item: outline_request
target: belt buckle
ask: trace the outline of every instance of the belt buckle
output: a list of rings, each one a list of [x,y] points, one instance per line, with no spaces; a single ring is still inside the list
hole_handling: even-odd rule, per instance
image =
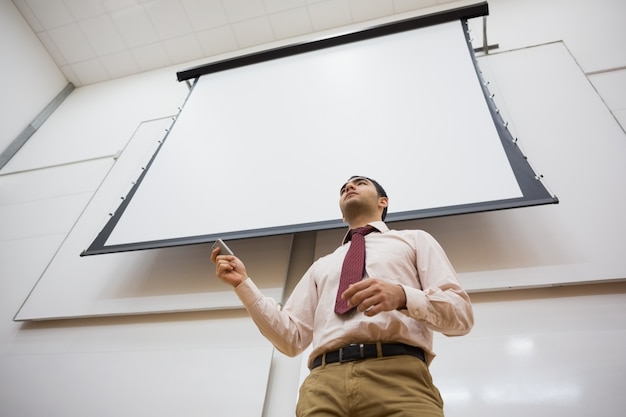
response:
[[[339,349],[339,362],[341,363],[353,361],[365,358],[364,351],[364,344],[360,344],[351,344],[345,347]]]

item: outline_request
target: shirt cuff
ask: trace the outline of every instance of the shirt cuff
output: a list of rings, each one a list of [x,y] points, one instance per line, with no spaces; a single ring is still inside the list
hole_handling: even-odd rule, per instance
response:
[[[263,296],[261,292],[255,284],[251,278],[247,277],[238,285],[234,289],[236,294],[245,306],[251,305],[252,304],[261,297]]]
[[[427,314],[427,305],[428,301],[424,292],[421,290],[411,287],[404,285],[400,285],[403,287],[406,297],[406,310],[402,310],[407,315],[414,318],[425,318]]]

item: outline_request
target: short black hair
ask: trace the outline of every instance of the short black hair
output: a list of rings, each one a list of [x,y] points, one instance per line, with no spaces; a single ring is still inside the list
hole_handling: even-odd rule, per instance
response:
[[[354,175],[349,178],[347,182],[348,182],[356,178],[363,178],[371,182],[375,187],[376,188],[378,197],[384,197],[388,198],[388,196],[385,190],[384,189],[377,181],[365,176],[358,175]],[[389,207],[385,207],[383,210],[381,219],[384,221],[386,217],[387,213],[387,208]]]

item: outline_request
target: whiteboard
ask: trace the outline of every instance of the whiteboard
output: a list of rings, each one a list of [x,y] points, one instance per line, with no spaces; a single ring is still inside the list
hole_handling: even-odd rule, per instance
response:
[[[52,233],[51,225],[64,231],[67,235],[15,316],[15,321],[61,319],[83,317],[232,309],[244,308],[230,286],[220,281],[215,275],[215,268],[210,259],[210,244],[202,244],[191,247],[164,248],[153,250],[118,253],[95,257],[80,257],[80,253],[102,224],[103,213],[107,213],[111,203],[128,184],[138,164],[156,145],[171,122],[170,117],[141,123],[122,154],[113,165],[107,160],[88,161],[73,169],[61,167],[34,173],[28,177],[21,176],[18,185],[27,189],[41,189],[43,184],[57,193],[60,187],[73,199],[39,199],[29,204],[28,212],[43,213],[47,215],[31,215],[36,221],[29,220],[39,232]],[[265,295],[281,300],[291,253],[291,234],[228,243],[233,250],[244,259],[258,286]],[[105,176],[96,191],[78,194],[76,190],[85,189],[88,178],[93,188],[101,176]],[[60,200],[64,207],[51,206],[50,201]],[[74,220],[60,218],[56,213],[66,213],[65,217],[74,216]],[[10,237],[18,233],[7,227],[6,235]],[[24,205],[12,205],[25,212]],[[16,222],[16,228],[23,223]]]

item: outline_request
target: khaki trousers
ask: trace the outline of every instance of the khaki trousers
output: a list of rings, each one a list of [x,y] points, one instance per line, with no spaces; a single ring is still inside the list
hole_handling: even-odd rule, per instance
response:
[[[296,417],[443,417],[443,403],[439,391],[434,385],[428,368],[422,360],[411,356],[400,355],[396,356],[368,359],[351,362],[322,365],[312,370],[301,386],[296,411]]]

